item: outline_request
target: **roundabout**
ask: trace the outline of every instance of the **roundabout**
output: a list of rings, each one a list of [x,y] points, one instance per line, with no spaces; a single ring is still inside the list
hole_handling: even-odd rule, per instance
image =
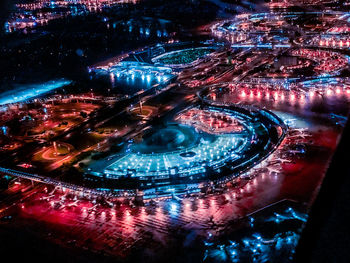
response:
[[[157,113],[157,108],[155,107],[150,106],[146,105],[147,106],[142,106],[140,109],[140,106],[135,106],[129,109],[130,114],[135,117],[138,118],[147,119],[151,117],[152,116]]]
[[[66,143],[54,143],[53,145],[47,148],[46,148],[44,152],[42,152],[41,157],[44,160],[49,161],[53,161],[58,160],[66,156],[70,153],[71,153],[73,149],[72,145],[70,145]]]

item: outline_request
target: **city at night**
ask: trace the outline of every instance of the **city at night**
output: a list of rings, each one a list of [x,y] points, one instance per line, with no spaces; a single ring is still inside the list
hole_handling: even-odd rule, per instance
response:
[[[347,120],[350,107],[350,1],[319,0],[2,0],[0,6],[0,262],[69,262],[222,263],[233,262],[282,263],[305,262],[350,262],[350,154],[350,128]]]

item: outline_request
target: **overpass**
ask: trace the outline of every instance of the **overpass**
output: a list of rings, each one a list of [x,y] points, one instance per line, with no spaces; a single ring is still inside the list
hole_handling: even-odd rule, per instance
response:
[[[107,189],[92,189],[65,182],[60,181],[49,177],[41,176],[37,174],[33,174],[6,168],[0,167],[0,174],[2,174],[14,177],[30,180],[30,181],[52,185],[63,189],[67,189],[78,192],[90,195],[98,196],[111,197],[131,197],[135,196],[134,191],[121,190],[107,191]]]

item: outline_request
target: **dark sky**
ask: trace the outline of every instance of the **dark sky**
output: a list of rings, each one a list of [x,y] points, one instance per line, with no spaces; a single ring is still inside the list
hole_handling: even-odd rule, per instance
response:
[[[8,15],[8,13],[11,7],[14,3],[14,0],[1,0],[0,3],[0,20],[1,24],[0,25],[3,26]]]

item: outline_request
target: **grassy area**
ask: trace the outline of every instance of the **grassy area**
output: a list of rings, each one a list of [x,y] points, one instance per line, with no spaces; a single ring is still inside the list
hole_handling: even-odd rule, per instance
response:
[[[158,62],[167,65],[188,64],[189,64],[198,59],[208,54],[213,52],[214,48],[197,48],[193,49],[188,49],[171,53],[168,55],[163,56],[156,60]]]

